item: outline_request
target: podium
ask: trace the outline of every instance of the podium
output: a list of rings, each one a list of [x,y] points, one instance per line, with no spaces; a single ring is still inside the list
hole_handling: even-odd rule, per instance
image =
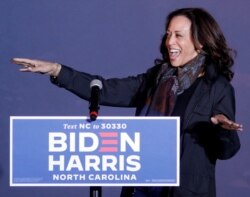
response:
[[[57,117],[45,116],[10,116],[10,186],[14,187],[31,186],[88,186],[94,195],[100,196],[101,192],[100,187],[106,186],[179,186],[179,181],[180,123],[179,117],[130,117],[126,116],[118,117],[98,117],[96,121],[91,122],[87,117],[67,117],[61,116]]]

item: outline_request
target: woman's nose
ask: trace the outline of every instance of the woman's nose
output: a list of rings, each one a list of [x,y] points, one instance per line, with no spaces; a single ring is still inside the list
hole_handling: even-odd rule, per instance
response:
[[[166,43],[167,45],[171,45],[175,43],[176,40],[174,35],[172,34],[173,35],[168,35],[167,40],[166,38]]]

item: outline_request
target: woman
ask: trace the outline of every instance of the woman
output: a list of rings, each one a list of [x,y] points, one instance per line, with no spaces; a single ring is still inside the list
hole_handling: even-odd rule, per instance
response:
[[[161,46],[162,60],[156,60],[156,65],[143,74],[121,79],[104,79],[100,76],[95,76],[85,73],[76,71],[66,66],[55,63],[43,61],[18,58],[13,59],[14,63],[22,65],[21,71],[45,73],[50,75],[53,83],[70,91],[84,99],[88,100],[90,96],[89,89],[90,82],[96,78],[100,79],[104,86],[101,97],[101,105],[124,107],[136,107],[136,116],[181,116],[181,134],[180,187],[138,187],[134,188],[124,187],[120,196],[153,196],[190,197],[188,196],[211,197],[216,196],[215,187],[215,167],[217,159],[228,159],[235,155],[240,147],[239,138],[235,130],[242,130],[242,125],[234,122],[235,116],[235,102],[233,87],[229,84],[234,75],[231,69],[234,62],[232,52],[228,47],[222,32],[213,17],[205,10],[198,8],[183,8],[169,14],[166,24],[166,33],[163,38]]]

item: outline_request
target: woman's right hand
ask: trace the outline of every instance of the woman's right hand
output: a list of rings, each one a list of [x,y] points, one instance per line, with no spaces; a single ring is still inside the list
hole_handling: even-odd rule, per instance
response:
[[[45,74],[52,76],[57,77],[61,69],[61,65],[58,63],[46,61],[32,59],[20,58],[13,58],[12,61],[15,64],[21,65],[22,67],[20,69],[21,72],[31,72]]]

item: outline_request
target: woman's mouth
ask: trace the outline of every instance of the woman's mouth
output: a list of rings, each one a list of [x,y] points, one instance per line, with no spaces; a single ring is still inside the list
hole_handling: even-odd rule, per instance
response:
[[[169,56],[170,60],[175,60],[180,54],[180,50],[178,49],[169,49]]]

